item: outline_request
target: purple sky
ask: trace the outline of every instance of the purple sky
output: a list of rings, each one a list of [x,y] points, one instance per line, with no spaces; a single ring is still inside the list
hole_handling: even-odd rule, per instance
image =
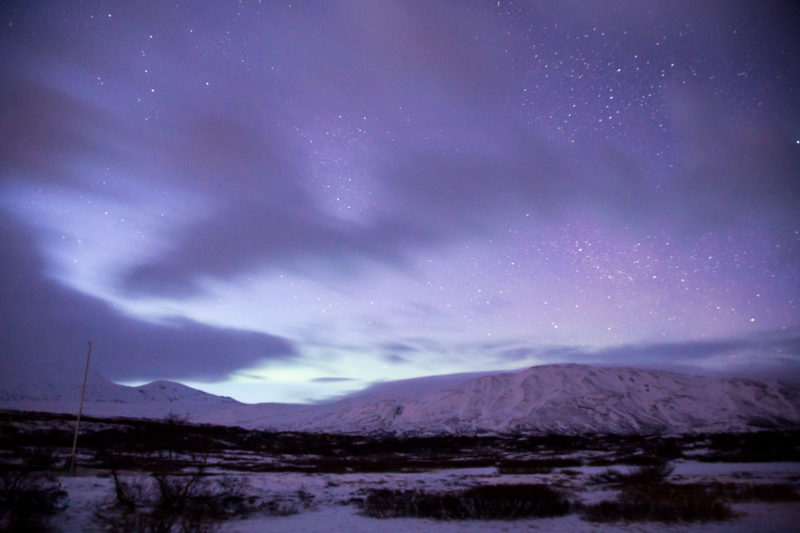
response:
[[[170,378],[248,401],[302,401],[339,394],[377,381],[432,374],[512,368],[561,361],[649,366],[698,373],[751,375],[800,381],[800,41],[800,8],[795,2],[504,1],[350,1],[334,2],[4,2],[0,17],[2,120],[0,124],[0,275],[3,334],[0,340],[0,370],[12,372],[21,365],[81,367],[87,339],[95,342],[93,368],[120,383]]]

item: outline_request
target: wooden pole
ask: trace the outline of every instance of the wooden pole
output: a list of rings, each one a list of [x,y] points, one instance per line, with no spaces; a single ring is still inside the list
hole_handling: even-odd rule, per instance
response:
[[[88,340],[88,349],[82,385],[79,406],[76,420],[75,429],[72,447],[70,469],[70,473],[74,474],[76,463],[76,454],[79,426],[81,415],[89,366],[92,346],[92,342]]]

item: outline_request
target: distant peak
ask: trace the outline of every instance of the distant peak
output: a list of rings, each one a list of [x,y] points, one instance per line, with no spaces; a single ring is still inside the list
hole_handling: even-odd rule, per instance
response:
[[[178,390],[187,392],[191,391],[200,393],[203,392],[180,383],[166,380],[156,380],[135,388],[142,390]]]

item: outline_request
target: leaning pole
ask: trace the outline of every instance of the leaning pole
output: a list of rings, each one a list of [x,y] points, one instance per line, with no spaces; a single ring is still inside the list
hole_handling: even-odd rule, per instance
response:
[[[70,473],[74,475],[76,464],[76,453],[80,419],[81,419],[82,408],[90,360],[92,346],[92,342],[88,340],[88,349],[82,385],[81,389],[80,400],[77,415],[73,440],[70,467]]]

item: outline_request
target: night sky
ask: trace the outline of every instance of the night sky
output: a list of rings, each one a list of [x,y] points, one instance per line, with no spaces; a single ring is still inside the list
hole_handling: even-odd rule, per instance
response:
[[[81,368],[88,340],[94,341],[93,369],[123,384],[168,378],[247,401],[309,401],[361,388],[377,381],[445,373],[508,369],[555,362],[632,365],[698,373],[800,379],[800,6],[795,2],[747,1],[408,1],[348,1],[337,2],[4,2],[0,12],[0,236],[2,329],[0,370]]]

